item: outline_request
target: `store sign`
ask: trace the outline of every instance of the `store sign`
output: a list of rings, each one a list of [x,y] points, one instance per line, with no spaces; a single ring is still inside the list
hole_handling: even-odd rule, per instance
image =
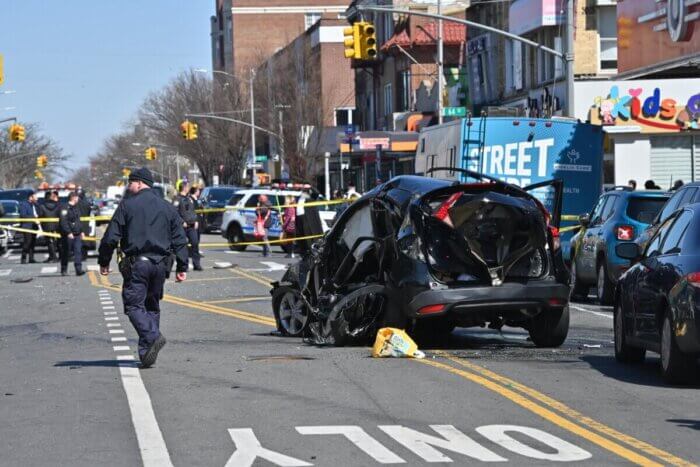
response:
[[[658,64],[685,60],[695,56],[700,48],[700,3],[696,0],[625,0],[617,2],[618,28],[618,72],[623,73],[653,67]]]
[[[390,149],[390,138],[360,138],[359,143],[361,150],[375,150],[377,146],[381,146],[382,149]]]
[[[509,32],[520,35],[545,26],[555,26],[563,23],[565,9],[563,0],[519,0],[516,2],[511,3],[509,10]]]
[[[692,95],[686,102],[681,102],[671,96],[664,95],[659,87],[647,90],[641,87],[632,87],[621,93],[619,86],[614,85],[606,97],[599,97],[595,99],[595,104],[591,109],[589,118],[592,124],[597,125],[622,127],[627,126],[639,127],[642,133],[666,133],[700,129],[700,93]]]

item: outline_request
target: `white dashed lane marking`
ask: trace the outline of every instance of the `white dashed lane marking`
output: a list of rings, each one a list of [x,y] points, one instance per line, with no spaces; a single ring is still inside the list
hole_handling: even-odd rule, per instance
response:
[[[105,321],[115,321],[119,319],[117,316],[113,316],[108,317],[104,317]]]
[[[107,327],[119,327],[121,326],[120,323],[107,323]]]
[[[7,276],[11,275],[12,269],[2,269],[4,270],[0,270],[0,277]]]
[[[118,329],[111,329],[113,330],[109,330],[109,334],[124,334],[124,330]]]
[[[129,346],[113,346],[113,349],[115,352],[120,351],[129,351],[131,350]]]
[[[116,358],[119,361],[131,361],[135,360],[135,357],[132,355],[117,355]]]
[[[111,340],[111,342],[126,342],[127,340],[127,338],[125,337],[112,337]]]

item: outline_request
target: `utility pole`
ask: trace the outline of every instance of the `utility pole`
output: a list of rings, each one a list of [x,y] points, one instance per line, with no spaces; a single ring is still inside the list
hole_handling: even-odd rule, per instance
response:
[[[566,115],[573,118],[575,117],[574,88],[574,8],[575,0],[567,0],[566,23],[566,49],[564,59],[566,63]]]
[[[257,161],[256,160],[256,152],[255,129],[255,116],[254,93],[254,83],[255,73],[254,69],[251,69],[250,86],[250,93],[251,115],[251,150],[252,162],[253,166],[251,170],[252,170],[251,177],[252,186],[258,186],[258,182],[257,178],[255,165]]]
[[[282,173],[284,172],[285,150],[284,144],[283,121],[284,111],[283,113],[283,108],[278,108],[279,130],[279,174],[277,174],[279,178],[282,178]]]
[[[443,75],[444,71],[443,42],[443,20],[438,18],[437,46],[438,76],[437,100],[438,102],[437,108],[438,114],[438,124],[443,124],[443,104],[442,100],[443,94]],[[442,11],[441,0],[437,0],[437,15],[442,16]]]

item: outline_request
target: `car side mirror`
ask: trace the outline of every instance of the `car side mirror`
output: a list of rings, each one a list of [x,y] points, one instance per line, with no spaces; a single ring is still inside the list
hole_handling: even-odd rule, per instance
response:
[[[641,255],[640,248],[638,244],[630,242],[621,243],[616,246],[616,254],[621,258],[630,260],[634,260],[638,259]]]
[[[589,226],[590,224],[590,214],[586,213],[580,215],[578,219],[581,226],[585,228]]]

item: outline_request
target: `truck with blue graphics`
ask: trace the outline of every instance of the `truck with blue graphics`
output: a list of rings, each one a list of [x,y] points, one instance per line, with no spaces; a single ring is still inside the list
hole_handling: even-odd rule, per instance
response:
[[[578,215],[589,212],[600,195],[602,187],[603,133],[601,127],[579,122],[572,119],[544,119],[501,117],[482,117],[457,120],[440,125],[428,127],[421,130],[416,155],[415,174],[439,177],[457,178],[466,183],[466,175],[457,171],[444,170],[430,172],[432,168],[449,167],[471,170],[495,177],[522,187],[553,179],[560,179],[564,182],[562,237],[563,258],[569,260],[569,241],[575,230]],[[555,194],[552,187],[542,187],[533,193],[552,213]]]

